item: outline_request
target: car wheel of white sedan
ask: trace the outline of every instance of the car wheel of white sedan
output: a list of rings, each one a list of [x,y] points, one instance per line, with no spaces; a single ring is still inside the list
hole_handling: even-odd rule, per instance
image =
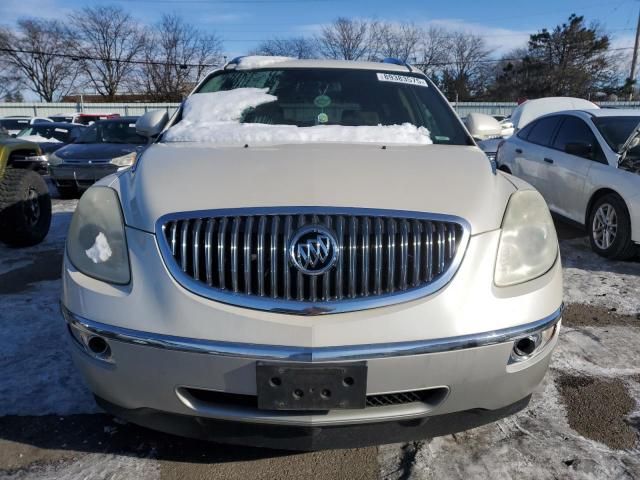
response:
[[[615,194],[607,194],[596,201],[591,210],[588,224],[592,249],[600,255],[608,258],[621,260],[630,258],[635,254],[636,248],[631,239],[631,225],[628,210],[622,198]]]

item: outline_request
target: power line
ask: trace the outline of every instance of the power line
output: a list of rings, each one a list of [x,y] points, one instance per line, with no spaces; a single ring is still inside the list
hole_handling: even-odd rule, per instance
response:
[[[125,59],[102,58],[84,55],[81,55],[47,52],[36,50],[32,50],[5,48],[0,48],[0,52],[13,53],[17,53],[55,57],[62,58],[68,58],[74,61],[88,60],[95,61],[100,61],[112,63],[120,63],[146,65],[171,66],[176,66],[181,68],[196,67],[215,67],[219,64],[181,63],[147,60]]]

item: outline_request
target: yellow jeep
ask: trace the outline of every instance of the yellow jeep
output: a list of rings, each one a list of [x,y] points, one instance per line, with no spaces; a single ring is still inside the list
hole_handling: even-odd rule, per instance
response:
[[[47,234],[50,226],[52,206],[47,184],[37,170],[46,169],[46,158],[37,144],[15,138],[0,138],[0,240],[10,246],[30,246],[41,242]]]

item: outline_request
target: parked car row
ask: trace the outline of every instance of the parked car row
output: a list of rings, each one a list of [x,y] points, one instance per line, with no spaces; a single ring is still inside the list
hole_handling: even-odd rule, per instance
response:
[[[45,123],[64,123],[86,125],[90,125],[98,121],[119,118],[121,114],[113,113],[75,113],[70,115],[62,114],[53,115],[46,117],[35,117],[19,115],[13,116],[8,116],[0,118],[0,138],[8,136],[17,136],[23,130],[29,126]]]

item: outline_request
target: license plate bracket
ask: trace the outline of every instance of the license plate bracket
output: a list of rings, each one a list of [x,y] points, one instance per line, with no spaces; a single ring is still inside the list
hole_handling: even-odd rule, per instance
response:
[[[359,409],[366,408],[367,366],[366,362],[308,365],[285,363],[272,363],[258,361],[256,367],[258,408],[268,410],[303,410]]]

